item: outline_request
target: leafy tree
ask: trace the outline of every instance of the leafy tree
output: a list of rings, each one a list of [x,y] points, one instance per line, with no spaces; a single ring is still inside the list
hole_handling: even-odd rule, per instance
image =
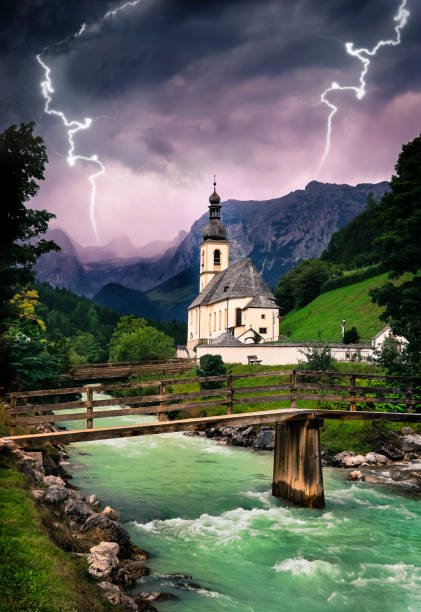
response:
[[[146,319],[136,318],[130,315],[121,318],[111,339],[109,355],[110,361],[116,362],[121,361],[148,361],[173,357],[175,352],[173,340],[157,329],[147,325]]]
[[[350,223],[333,234],[327,247],[321,256],[321,260],[331,263],[342,265],[347,269],[352,269],[365,266],[370,266],[379,262],[379,248],[375,241],[382,231],[378,221],[379,205],[371,192],[370,192],[367,198],[367,202],[364,211],[355,217]]]
[[[359,342],[360,336],[355,326],[354,326],[347,330],[345,332],[343,338],[343,343],[346,344],[356,344]]]
[[[6,385],[10,382],[11,348],[10,342],[11,336],[7,333],[10,320],[18,311],[17,305],[11,301],[13,296],[33,281],[33,267],[40,254],[59,249],[52,241],[38,240],[39,236],[48,230],[48,222],[55,216],[45,210],[32,210],[26,205],[30,198],[36,195],[39,189],[38,181],[43,180],[45,165],[48,161],[45,147],[42,138],[33,135],[34,122],[13,125],[0,134],[0,181],[2,192],[2,202],[0,210],[0,332],[2,339],[0,346],[1,377],[0,384]]]
[[[96,339],[94,335],[88,332],[84,332],[73,337],[71,345],[78,358],[76,360],[82,363],[98,363],[106,360],[107,356],[107,352]]]
[[[379,206],[379,218],[382,228],[381,236],[377,240],[381,260],[393,280],[408,272],[414,275],[401,284],[395,285],[390,282],[371,292],[372,300],[385,308],[381,316],[382,320],[389,322],[395,335],[403,335],[409,342],[405,349],[407,370],[419,373],[421,365],[421,319],[420,315],[421,293],[421,243],[420,239],[421,231],[421,135],[404,146],[395,167],[396,173],[390,183],[391,191],[383,196]]]
[[[278,285],[274,291],[275,298],[280,310],[280,314],[284,315],[294,308],[304,306],[313,300],[320,294],[322,286],[329,278],[333,272],[328,263],[316,259],[314,260],[304,260],[283,277],[280,280]]]
[[[200,366],[197,370],[197,375],[200,377],[221,376],[226,374],[226,367],[220,355],[205,354],[200,359]],[[221,388],[224,383],[220,381],[209,381],[200,383],[201,389],[212,389]]]

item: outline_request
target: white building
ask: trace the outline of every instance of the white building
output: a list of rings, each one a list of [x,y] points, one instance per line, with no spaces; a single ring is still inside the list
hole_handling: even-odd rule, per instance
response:
[[[200,271],[199,294],[188,308],[188,329],[187,348],[191,349],[200,343],[208,343],[223,334],[229,333],[242,343],[279,340],[278,309],[273,295],[250,258],[243,259],[229,266],[229,249],[230,243],[227,239],[226,230],[221,221],[220,214],[220,196],[215,192],[216,184],[214,182],[214,191],[209,199],[209,221],[203,231],[203,241],[200,245]]]

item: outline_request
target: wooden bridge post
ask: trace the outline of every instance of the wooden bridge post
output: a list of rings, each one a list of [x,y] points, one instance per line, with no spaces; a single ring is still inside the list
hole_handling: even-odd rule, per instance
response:
[[[16,424],[17,416],[16,412],[17,398],[15,394],[11,394],[10,401],[10,427],[11,435],[15,435],[16,433]]]
[[[290,405],[291,409],[296,409],[297,407],[297,398],[296,400],[297,392],[297,372],[295,369],[291,371],[290,381],[291,379],[291,396]]]
[[[233,412],[234,396],[234,392],[232,375],[228,375],[227,380],[227,402],[228,400],[227,409],[227,414],[232,414]]]
[[[413,382],[412,381],[407,385],[406,399],[410,400],[412,399],[413,387]],[[412,413],[413,409],[411,402],[406,405],[406,412],[408,413]]]
[[[166,392],[166,386],[164,382],[160,380],[160,388],[159,393],[162,398],[165,394]],[[165,412],[163,411],[158,413],[158,418],[160,422],[165,421],[167,420],[167,416]],[[165,401],[162,399],[160,401],[160,408],[164,409],[165,405]]]
[[[353,373],[350,377],[350,395],[355,397],[356,393],[355,389],[356,387],[356,377]],[[355,400],[350,402],[350,408],[349,406],[350,411],[356,411],[357,409]]]
[[[89,429],[93,428],[93,389],[91,388],[87,388],[86,413],[87,411],[87,429]]]
[[[320,451],[320,438],[319,429],[323,421],[313,418],[305,420],[294,420],[276,423],[275,445],[272,492],[275,497],[281,498],[300,506],[312,508],[324,508],[325,504]]]

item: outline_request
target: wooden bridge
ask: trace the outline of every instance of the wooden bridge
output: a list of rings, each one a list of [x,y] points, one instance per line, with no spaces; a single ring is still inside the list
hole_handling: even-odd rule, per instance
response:
[[[8,438],[25,447],[38,447],[45,443],[66,443],[186,431],[202,431],[208,428],[276,423],[272,494],[302,506],[319,508],[324,507],[324,493],[320,451],[320,429],[325,419],[362,420],[388,422],[421,423],[421,414],[411,412],[414,407],[421,408],[421,380],[402,377],[388,377],[371,375],[286,370],[201,378],[155,380],[133,384],[125,383],[9,394],[8,417],[12,428],[75,420],[86,420],[86,429],[34,434],[13,435]],[[137,414],[156,414],[160,420],[154,423],[93,428],[94,419]],[[88,399],[56,403],[26,403],[29,398],[44,398],[85,392]],[[178,384],[217,383],[222,388],[183,392],[174,389]],[[121,389],[130,389],[134,394],[129,397],[93,400],[93,392],[115,392]],[[338,409],[298,407],[298,403],[319,402],[339,402]],[[200,416],[205,409],[222,407],[226,410],[226,414],[211,416]],[[263,411],[237,412],[243,409],[253,410],[260,404],[269,404],[269,409]],[[390,412],[376,409],[380,404],[389,409],[405,410],[405,412]],[[119,406],[124,408],[105,410],[93,410],[106,406]],[[84,412],[66,413],[63,410],[84,408]],[[166,419],[175,413],[189,418]],[[269,384],[249,385],[258,379]],[[159,393],[150,394],[151,388]]]

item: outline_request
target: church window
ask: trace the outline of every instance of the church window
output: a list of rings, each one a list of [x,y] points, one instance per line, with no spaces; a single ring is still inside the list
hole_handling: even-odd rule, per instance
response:
[[[211,332],[211,313],[209,313],[209,326],[208,324],[209,328],[209,332]]]
[[[201,255],[201,266],[203,270],[204,267],[204,257],[205,253],[203,248],[202,250]]]
[[[242,324],[242,312],[241,308],[236,308],[235,312],[236,316],[236,326],[241,326]]]
[[[261,318],[264,319],[266,318],[266,314],[261,314]]]
[[[222,321],[222,317],[221,310],[219,312],[219,330],[221,330]]]
[[[214,312],[213,330],[216,331],[216,312]]]
[[[195,310],[195,332],[197,335],[198,331],[198,312],[199,311]]]
[[[228,319],[227,308],[225,308],[224,316],[225,324],[225,328],[229,327],[228,326]]]
[[[267,328],[265,328],[261,327],[260,329],[259,327],[259,333],[264,334],[268,333],[267,332]]]
[[[215,249],[214,252],[214,266],[220,266],[221,262],[221,254],[219,249]]]

